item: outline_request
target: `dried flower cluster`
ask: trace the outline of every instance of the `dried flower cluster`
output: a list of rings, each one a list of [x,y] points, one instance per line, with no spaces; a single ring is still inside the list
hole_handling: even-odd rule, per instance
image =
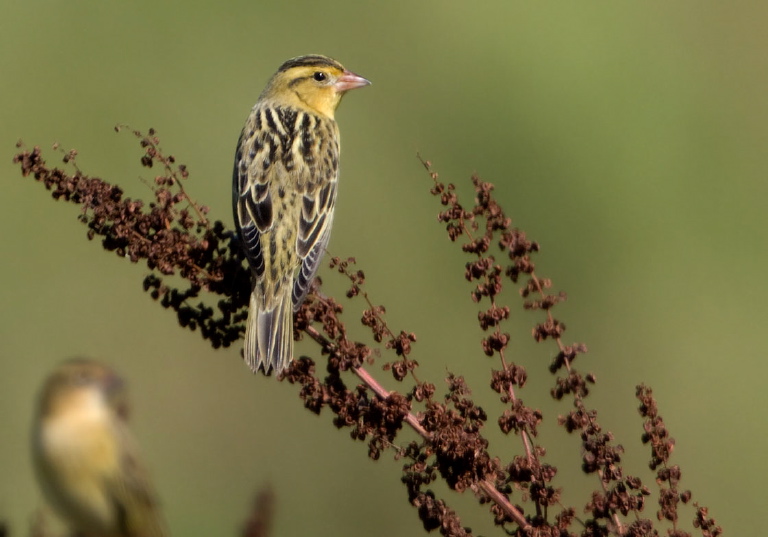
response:
[[[155,176],[152,188],[155,200],[149,204],[125,197],[121,188],[98,178],[85,176],[75,165],[76,151],[66,152],[63,161],[75,168],[73,173],[46,166],[39,147],[18,153],[14,158],[24,176],[31,175],[51,192],[52,198],[81,205],[80,220],[88,226],[88,239],[100,237],[104,248],[137,263],[144,260],[151,272],[144,280],[143,288],[166,308],[171,308],[177,313],[180,324],[193,330],[200,328],[202,334],[215,348],[228,346],[242,337],[243,329],[239,324],[245,317],[241,310],[247,305],[250,275],[242,263],[243,257],[237,240],[219,220],[211,224],[206,217],[208,209],[195,203],[187,195],[182,185],[189,173],[184,165],[177,165],[173,156],[166,156],[159,150],[157,137],[151,129],[147,135],[134,131],[144,152],[140,160],[143,167],[161,169],[161,174]],[[216,310],[198,299],[202,291],[226,298],[218,302]],[[176,274],[181,277],[175,287],[164,283],[164,277]]]
[[[447,536],[471,535],[458,516],[429,486],[439,480],[455,491],[472,491],[481,503],[488,504],[494,521],[510,536],[651,536],[663,531],[672,536],[692,535],[682,530],[679,504],[691,501],[690,491],[679,492],[680,469],[668,463],[673,445],[648,387],[637,387],[644,424],[643,441],[651,446],[651,467],[657,471],[659,506],[656,523],[641,516],[651,490],[637,478],[625,473],[621,458],[624,449],[599,425],[597,412],[585,403],[596,377],[573,367],[577,356],[588,351],[583,343],[563,343],[565,324],[553,317],[553,308],[567,296],[550,292],[552,282],[537,275],[532,257],[540,247],[514,226],[493,197],[493,186],[473,176],[474,204],[463,206],[453,185],[443,184],[428,162],[422,161],[433,181],[432,191],[443,207],[438,216],[450,237],[471,257],[464,267],[464,276],[471,285],[470,298],[479,305],[478,324],[486,332],[477,355],[495,357],[499,363],[488,381],[506,409],[492,420],[503,433],[517,437],[521,453],[504,462],[489,452],[484,430],[490,416],[472,400],[472,392],[461,375],[448,374],[444,392],[417,377],[418,362],[413,357],[417,337],[413,333],[388,327],[385,306],[374,304],[365,290],[365,276],[352,259],[331,259],[330,267],[349,280],[347,298],[367,303],[360,322],[371,330],[371,344],[350,340],[342,317],[343,307],[335,298],[321,294],[319,278],[294,319],[295,338],[309,337],[317,343],[326,372],[317,371],[317,358],[299,357],[283,378],[298,387],[304,406],[314,412],[331,411],[336,428],[347,427],[353,439],[367,442],[369,456],[375,460],[388,451],[403,462],[402,481],[425,529]],[[143,284],[153,297],[177,313],[181,325],[199,331],[214,347],[230,345],[243,335],[250,279],[236,240],[221,222],[209,223],[206,209],[191,201],[181,185],[188,171],[160,151],[156,134],[151,130],[148,137],[136,132],[144,152],[141,165],[163,169],[154,184],[155,201],[148,205],[124,197],[120,189],[100,179],[87,177],[73,165],[74,151],[64,156],[75,172],[47,167],[38,148],[16,154],[24,176],[32,175],[47,186],[55,198],[82,204],[81,220],[89,227],[88,238],[101,237],[104,248],[137,262],[144,260],[151,272]],[[545,460],[546,448],[536,443],[542,412],[525,404],[520,395],[527,380],[526,368],[509,360],[505,352],[512,340],[503,327],[510,317],[510,306],[501,301],[505,284],[517,285],[524,309],[544,314],[531,332],[535,341],[555,343],[549,371],[555,376],[550,394],[555,400],[569,399],[572,410],[557,421],[568,432],[580,435],[583,471],[596,476],[598,486],[580,509],[561,505],[561,487],[554,484],[558,468]],[[704,508],[695,504],[690,525],[707,537],[719,536],[722,531]],[[377,362],[403,389],[390,392],[370,371]],[[246,535],[264,535],[262,520],[255,514]],[[399,434],[407,426],[419,436],[417,441],[401,441]],[[219,298],[214,309],[200,301],[202,291]],[[163,279],[170,274],[181,276],[183,287],[175,288]]]

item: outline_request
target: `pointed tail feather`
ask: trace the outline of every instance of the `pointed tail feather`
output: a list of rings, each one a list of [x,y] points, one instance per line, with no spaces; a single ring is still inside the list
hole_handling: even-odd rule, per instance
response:
[[[278,374],[287,368],[292,359],[293,351],[293,313],[291,296],[292,286],[284,284],[282,295],[272,309],[261,308],[261,302],[254,292],[251,296],[246,331],[244,353],[246,362],[254,373],[261,369],[268,375],[272,369]]]

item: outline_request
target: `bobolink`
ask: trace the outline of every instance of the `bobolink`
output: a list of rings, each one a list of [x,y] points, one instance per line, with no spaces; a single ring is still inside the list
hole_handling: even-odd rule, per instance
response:
[[[160,537],[166,534],[156,498],[147,474],[138,457],[138,448],[127,426],[127,401],[122,381],[113,370],[97,362],[76,358],[63,363],[47,378],[38,399],[32,432],[32,448],[35,471],[46,499],[70,527],[74,535],[90,537]]]
[[[337,61],[321,55],[307,55],[288,60],[274,74],[251,111],[237,145],[233,175],[233,205],[236,227],[252,272],[252,287],[244,348],[245,360],[254,372],[261,368],[268,375],[273,368],[278,374],[289,365],[293,354],[293,313],[302,303],[316,274],[329,239],[336,197],[339,157],[339,130],[333,114],[346,91],[370,84],[368,80],[347,70]]]

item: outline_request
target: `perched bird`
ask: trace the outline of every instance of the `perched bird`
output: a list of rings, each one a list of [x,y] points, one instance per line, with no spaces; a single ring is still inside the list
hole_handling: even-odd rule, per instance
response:
[[[122,381],[113,370],[97,362],[83,359],[75,359],[62,363],[46,380],[39,396],[32,432],[33,463],[40,484],[46,498],[75,534],[87,537],[159,537],[167,535],[154,491],[138,456],[136,444],[127,427],[127,401]]]
[[[329,239],[336,197],[339,160],[339,130],[333,114],[346,91],[371,84],[368,80],[347,70],[337,61],[321,55],[308,55],[287,60],[274,74],[251,111],[237,145],[233,175],[233,207],[236,226],[252,272],[252,287],[244,348],[245,360],[254,372],[261,368],[267,375],[272,370],[282,372],[290,363],[293,353],[293,313],[302,303],[316,274]]]

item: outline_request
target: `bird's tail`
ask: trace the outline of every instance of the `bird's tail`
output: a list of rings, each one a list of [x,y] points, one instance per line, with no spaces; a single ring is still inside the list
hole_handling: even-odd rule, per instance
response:
[[[293,330],[292,285],[283,285],[282,294],[271,309],[265,309],[255,292],[251,294],[246,331],[244,353],[246,362],[254,373],[261,369],[268,375],[272,369],[278,374],[288,367],[293,355]]]

